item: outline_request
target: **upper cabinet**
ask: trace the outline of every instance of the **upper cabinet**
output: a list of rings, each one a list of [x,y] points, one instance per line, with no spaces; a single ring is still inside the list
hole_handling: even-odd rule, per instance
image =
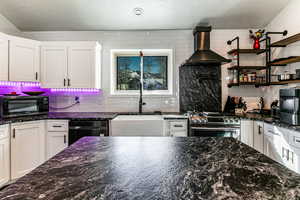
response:
[[[41,67],[42,75],[41,79],[42,87],[49,88],[95,88],[100,89],[101,85],[101,46],[96,42],[43,42],[41,49]]]
[[[37,82],[39,81],[40,71],[40,42],[32,40],[16,37],[9,36],[9,81],[28,81]]]
[[[8,49],[8,44],[9,44],[7,36],[5,34],[1,34],[0,32],[0,81],[8,81]]]
[[[41,70],[42,72],[41,77],[42,87],[51,88],[62,88],[66,86],[67,68],[67,47],[63,46],[42,46],[41,49]]]

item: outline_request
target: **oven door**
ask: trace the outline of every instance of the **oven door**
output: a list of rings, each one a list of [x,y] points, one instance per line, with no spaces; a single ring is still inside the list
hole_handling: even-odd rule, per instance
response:
[[[239,139],[240,137],[240,128],[238,127],[191,127],[190,134],[190,136],[195,137],[231,137]]]

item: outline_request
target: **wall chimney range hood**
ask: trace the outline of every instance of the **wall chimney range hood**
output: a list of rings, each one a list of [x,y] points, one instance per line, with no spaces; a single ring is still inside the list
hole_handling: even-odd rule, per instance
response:
[[[225,58],[211,50],[210,49],[210,33],[212,29],[211,26],[196,26],[193,32],[194,38],[194,51],[193,55],[182,65],[186,65],[195,66],[200,65],[223,64],[231,62],[231,60]]]

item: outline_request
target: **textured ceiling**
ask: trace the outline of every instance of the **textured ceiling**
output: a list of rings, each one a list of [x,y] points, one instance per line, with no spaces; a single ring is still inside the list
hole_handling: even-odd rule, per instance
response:
[[[0,12],[22,31],[49,31],[72,30],[138,30],[147,29],[151,30],[156,29],[190,29],[199,23],[209,23],[215,28],[223,29],[254,28],[258,28],[263,27],[271,21],[287,4],[291,0],[0,0]],[[144,11],[143,15],[137,17],[132,10],[137,7],[141,7]]]

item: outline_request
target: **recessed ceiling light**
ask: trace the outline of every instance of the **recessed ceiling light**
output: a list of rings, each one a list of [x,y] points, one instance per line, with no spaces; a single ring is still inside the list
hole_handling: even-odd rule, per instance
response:
[[[133,11],[136,16],[141,16],[144,12],[144,10],[142,9],[143,8],[137,7],[136,8],[135,7]]]

